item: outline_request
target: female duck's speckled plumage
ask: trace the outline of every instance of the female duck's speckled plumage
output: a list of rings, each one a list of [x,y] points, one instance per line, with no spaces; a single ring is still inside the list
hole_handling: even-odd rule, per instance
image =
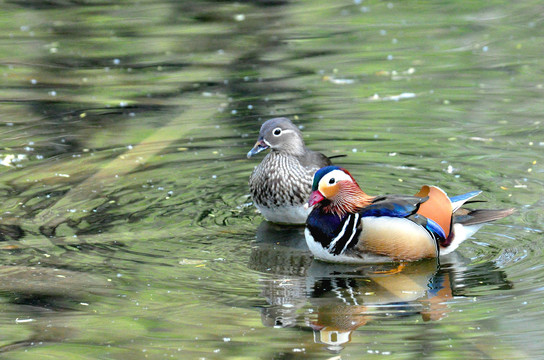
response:
[[[248,158],[270,147],[270,152],[256,168],[251,175],[249,181],[250,192],[255,205],[268,221],[279,223],[294,224],[304,224],[308,215],[311,210],[304,207],[311,190],[313,175],[319,168],[330,165],[330,160],[324,155],[306,148],[300,131],[288,118],[275,118],[267,121],[262,125],[257,142],[252,150],[248,153]]]
[[[496,210],[469,210],[461,208],[463,204],[478,195],[480,190],[449,198],[439,187],[425,186],[414,196],[393,195],[379,196],[370,196],[364,193],[350,174],[345,170],[335,166],[329,166],[316,171],[309,202],[309,206],[315,206],[308,218],[305,232],[307,244],[315,257],[323,260],[337,262],[368,262],[390,260],[413,260],[436,257],[452,252],[466,239],[476,232],[484,223],[502,218],[511,214],[514,209]]]

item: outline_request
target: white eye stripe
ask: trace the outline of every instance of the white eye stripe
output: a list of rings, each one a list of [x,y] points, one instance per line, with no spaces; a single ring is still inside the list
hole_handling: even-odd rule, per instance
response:
[[[325,185],[325,186],[334,184],[340,181],[349,180],[349,181],[353,181],[351,177],[347,174],[344,172],[340,170],[334,170],[327,174],[321,179],[320,184]],[[330,181],[333,180],[332,182]]]
[[[277,137],[278,136],[283,135],[281,134],[286,134],[295,133],[295,131],[293,130],[287,129],[283,129],[279,127],[276,128],[272,130],[272,134]]]

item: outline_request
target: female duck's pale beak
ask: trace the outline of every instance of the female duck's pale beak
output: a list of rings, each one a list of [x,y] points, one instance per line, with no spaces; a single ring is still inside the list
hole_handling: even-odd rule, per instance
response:
[[[263,138],[259,138],[252,149],[247,153],[247,157],[249,158],[254,155],[258,154],[260,152],[269,148],[269,145],[266,144]]]
[[[308,200],[307,207],[315,206],[314,205],[324,200],[324,197],[319,190],[314,190],[310,195],[309,202]]]

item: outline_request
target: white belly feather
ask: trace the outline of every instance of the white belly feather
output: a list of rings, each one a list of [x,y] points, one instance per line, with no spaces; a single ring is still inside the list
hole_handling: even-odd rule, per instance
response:
[[[261,213],[268,221],[276,223],[289,224],[305,224],[307,218],[312,209],[305,209],[303,205],[296,206],[290,205],[274,207],[266,207],[255,204],[255,205]]]

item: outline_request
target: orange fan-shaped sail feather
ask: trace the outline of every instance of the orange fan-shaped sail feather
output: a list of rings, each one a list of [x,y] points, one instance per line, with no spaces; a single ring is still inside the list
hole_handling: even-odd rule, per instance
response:
[[[433,186],[424,185],[421,189],[415,196],[420,197],[429,197],[429,199],[420,205],[417,213],[439,224],[444,231],[446,237],[450,234],[452,217],[452,210],[453,212],[451,201],[444,191],[437,187]]]

